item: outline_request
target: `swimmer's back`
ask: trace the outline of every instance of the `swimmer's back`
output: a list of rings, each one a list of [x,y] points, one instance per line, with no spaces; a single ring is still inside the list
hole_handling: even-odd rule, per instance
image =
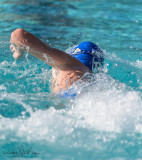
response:
[[[64,89],[68,89],[72,84],[83,76],[85,72],[91,72],[88,68],[88,71],[83,70],[85,69],[80,70],[82,69],[76,70],[78,69],[70,70],[66,70],[68,71],[62,70],[61,70],[53,68],[52,71],[53,78],[52,81],[52,90],[55,94],[56,93],[61,90]]]

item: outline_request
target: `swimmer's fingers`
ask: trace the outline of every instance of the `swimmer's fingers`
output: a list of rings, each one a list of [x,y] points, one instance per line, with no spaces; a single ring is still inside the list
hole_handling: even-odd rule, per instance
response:
[[[13,55],[14,59],[18,59],[22,57],[23,54],[19,53],[21,52],[16,51],[12,52],[15,53]]]
[[[11,44],[10,47],[11,50],[15,47]]]
[[[22,56],[20,55],[16,52],[14,52],[13,57],[16,61],[18,59]]]
[[[11,43],[10,48],[12,52],[15,52],[15,48]]]
[[[11,43],[10,48],[11,49],[13,49],[13,45]]]
[[[14,59],[18,59],[21,58],[21,57],[24,53],[25,51],[21,48],[19,48],[15,46],[12,44],[11,43],[10,48],[13,53],[13,55]]]

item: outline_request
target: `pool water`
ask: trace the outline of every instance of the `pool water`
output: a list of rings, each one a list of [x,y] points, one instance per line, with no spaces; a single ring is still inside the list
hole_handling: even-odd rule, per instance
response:
[[[60,160],[138,160],[142,159],[142,49],[141,45],[142,39],[142,4],[141,0],[130,1],[122,0],[100,0],[96,1],[92,0],[75,0],[71,1],[67,0],[38,0],[20,1],[16,0],[10,1],[4,0],[0,0],[0,61],[0,160],[15,159]],[[102,71],[93,75],[93,80],[89,83],[82,83],[78,82],[75,84],[78,88],[78,96],[74,99],[66,99],[55,95],[50,92],[51,83],[51,67],[27,53],[19,60],[15,61],[9,48],[9,44],[11,32],[17,28],[23,28],[35,35],[50,46],[60,49],[64,51],[70,48],[70,47],[83,41],[91,41],[97,44],[104,51],[105,59],[104,67]]]

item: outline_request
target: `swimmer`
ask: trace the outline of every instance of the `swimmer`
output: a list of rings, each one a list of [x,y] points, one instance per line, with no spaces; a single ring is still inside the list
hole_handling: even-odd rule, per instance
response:
[[[103,53],[99,47],[93,43],[91,42],[83,42],[73,48],[70,54],[68,54],[60,50],[53,48],[50,47],[36,37],[32,34],[20,28],[12,32],[10,42],[11,42],[11,46],[10,47],[13,54],[14,59],[18,59],[24,54],[25,50],[34,56],[40,59],[49,65],[52,66],[52,74],[53,78],[52,85],[52,91],[53,93],[57,93],[62,90],[66,90],[76,81],[82,77],[86,73],[92,73],[93,68],[98,67],[103,64],[104,59],[103,57]]]

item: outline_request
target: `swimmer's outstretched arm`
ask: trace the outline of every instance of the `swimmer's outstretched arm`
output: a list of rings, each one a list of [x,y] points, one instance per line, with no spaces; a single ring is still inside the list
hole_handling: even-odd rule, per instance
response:
[[[38,58],[44,61],[50,65],[50,66],[55,67],[62,69],[72,69],[74,66],[84,68],[84,65],[80,62],[66,53],[62,51],[48,46],[43,42],[36,37],[30,33],[20,28],[18,29],[17,29],[13,32],[12,32],[10,41],[11,43],[11,49],[13,53],[14,51],[13,57],[16,59],[20,58],[25,51],[29,52],[29,53]]]

